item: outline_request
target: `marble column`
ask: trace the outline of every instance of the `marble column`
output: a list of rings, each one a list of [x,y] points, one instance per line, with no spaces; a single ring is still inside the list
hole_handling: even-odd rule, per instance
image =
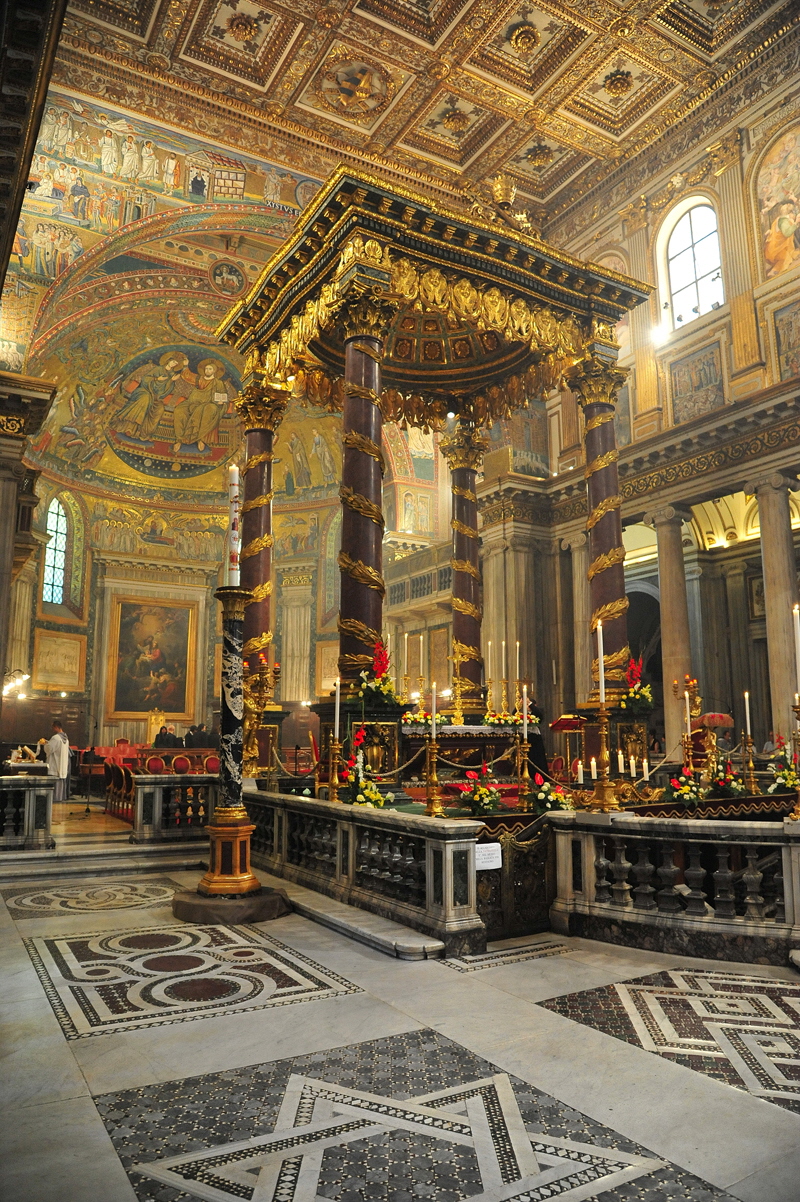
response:
[[[745,253],[735,253],[735,248],[748,246],[749,215],[741,159],[742,140],[740,131],[734,130],[710,149],[718,165],[715,173],[720,200],[719,213],[726,297],[730,307],[734,375],[761,363],[761,358],[753,290],[756,281],[752,277],[750,256]],[[749,383],[748,393],[759,385]]]
[[[30,646],[33,615],[33,598],[37,575],[37,560],[35,556],[29,559],[17,576],[12,587],[7,658],[7,663],[10,671],[19,670],[26,673],[30,673]]]
[[[295,574],[309,583],[288,586],[285,579],[281,585],[282,628],[281,641],[281,699],[283,703],[290,701],[303,701],[311,695],[312,689],[309,669],[312,638],[312,579],[310,573]]]
[[[636,414],[658,408],[658,387],[656,359],[652,352],[652,341],[653,327],[658,321],[657,301],[652,297],[648,302],[634,307],[629,316],[632,350],[636,363]],[[647,281],[652,280],[652,268],[647,203],[645,196],[640,196],[622,211],[624,232],[629,256],[631,274],[638,280]]]
[[[250,598],[248,592],[242,588],[225,586],[217,590],[215,596],[223,605],[223,635],[220,740],[219,798],[217,809],[234,809],[241,807],[242,783],[243,719],[244,715],[242,657],[245,602]]]
[[[272,555],[273,444],[276,431],[288,406],[290,395],[287,386],[252,383],[243,389],[235,404],[245,431],[245,458],[241,516],[241,584],[253,594],[245,609],[243,658],[253,673],[259,669],[259,655],[266,652],[272,639],[270,598],[272,591],[271,573]]]
[[[646,513],[644,522],[656,529],[659,573],[661,651],[663,680],[665,733],[665,751],[669,758],[678,761],[683,760],[681,738],[685,730],[685,704],[682,691],[675,697],[672,685],[676,679],[681,685],[686,674],[691,675],[691,644],[688,600],[682,538],[683,524],[691,520],[691,513],[670,505]]]
[[[735,720],[735,735],[734,742],[738,741],[739,732],[744,729],[744,711],[743,694],[745,690],[752,691],[753,675],[749,629],[749,609],[747,595],[747,564],[745,558],[722,564],[721,571],[725,584],[727,616],[726,632],[730,666],[730,695],[731,713]]]
[[[746,482],[745,492],[756,495],[758,503],[766,617],[767,647],[771,704],[771,730],[788,735],[788,717],[798,686],[796,681],[792,608],[798,597],[796,564],[789,501],[789,489],[797,487],[797,481],[777,473]]]
[[[627,632],[628,601],[625,592],[624,565],[625,552],[622,540],[618,470],[618,455],[614,426],[616,392],[624,382],[626,373],[596,356],[582,361],[568,372],[568,385],[576,393],[584,413],[585,470],[588,498],[587,530],[589,534],[590,560],[588,571],[592,611],[590,628],[595,631],[599,620],[603,622],[606,682],[610,701],[624,690],[629,651]],[[598,680],[597,659],[593,663],[593,679]]]
[[[573,648],[575,704],[579,706],[587,704],[592,688],[592,651],[590,635],[591,601],[588,577],[589,557],[589,535],[584,532],[579,532],[562,539],[562,549],[571,551],[573,614]]]
[[[382,573],[382,546],[384,527],[382,508],[382,476],[384,465],[381,447],[382,415],[380,410],[382,345],[394,308],[362,295],[345,303],[341,313],[345,339],[342,484],[339,492],[342,504],[342,535],[339,562],[341,576],[339,673],[344,686],[355,684],[362,670],[371,668],[375,643],[381,636],[385,585]]]
[[[462,706],[469,712],[480,710],[482,677],[481,636],[482,610],[476,481],[487,445],[486,437],[472,426],[459,423],[454,432],[443,437],[438,444],[451,472],[452,518],[452,545],[453,675],[460,677]]]
[[[17,666],[8,662],[8,645],[11,610],[13,569],[17,513],[17,498],[19,484],[24,474],[24,469],[21,464],[8,465],[4,464],[0,466],[0,669],[4,672]]]

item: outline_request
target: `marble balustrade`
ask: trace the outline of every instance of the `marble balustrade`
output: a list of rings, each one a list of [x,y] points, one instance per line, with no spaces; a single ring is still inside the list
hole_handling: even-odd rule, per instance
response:
[[[549,815],[556,838],[557,896],[550,910],[552,928],[560,933],[578,935],[666,952],[683,952],[691,956],[785,964],[788,950],[800,944],[800,822],[706,820],[694,818],[658,819],[626,814],[557,813]]]
[[[148,843],[171,839],[207,838],[206,828],[213,815],[219,787],[218,774],[165,774],[134,777],[134,789],[131,843]]]
[[[0,853],[4,850],[49,850],[55,845],[51,832],[53,796],[55,788],[55,778],[43,776],[33,776],[26,778],[20,775],[0,777]]]
[[[256,828],[251,841],[252,864],[349,904],[374,912],[443,940],[447,956],[485,951],[486,929],[476,910],[475,840],[483,825],[480,821],[439,819],[279,794],[246,792],[242,799]]]

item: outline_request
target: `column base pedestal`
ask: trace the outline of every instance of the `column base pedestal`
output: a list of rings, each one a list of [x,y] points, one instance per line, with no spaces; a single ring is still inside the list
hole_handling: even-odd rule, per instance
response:
[[[237,897],[205,896],[193,891],[183,891],[175,894],[172,903],[172,911],[175,918],[185,922],[200,924],[211,924],[222,923],[231,925],[272,920],[292,912],[292,906],[285,892],[279,889],[260,888],[259,892]]]

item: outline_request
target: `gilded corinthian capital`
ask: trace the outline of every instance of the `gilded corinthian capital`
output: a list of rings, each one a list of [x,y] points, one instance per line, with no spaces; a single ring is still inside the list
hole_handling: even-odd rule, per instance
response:
[[[616,406],[616,393],[624,384],[628,374],[628,369],[612,366],[595,357],[583,360],[573,366],[567,371],[565,378],[569,387],[577,396],[579,402],[583,408],[593,404],[600,403]]]
[[[288,386],[280,384],[250,383],[240,392],[235,402],[236,408],[246,432],[261,430],[275,431],[283,418],[290,400],[290,390]]]
[[[443,436],[439,443],[439,447],[448,464],[451,471],[461,468],[467,468],[473,470],[478,470],[482,463],[484,454],[488,447],[488,441],[483,433],[473,427],[458,425],[453,433]]]
[[[386,336],[399,307],[400,298],[385,294],[362,293],[359,288],[352,288],[341,302],[338,315],[347,339],[360,336],[383,340]]]

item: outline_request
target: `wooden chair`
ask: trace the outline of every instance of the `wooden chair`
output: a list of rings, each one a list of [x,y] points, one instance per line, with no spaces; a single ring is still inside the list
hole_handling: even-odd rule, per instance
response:
[[[558,780],[563,779],[564,773],[564,756],[558,755],[552,759],[550,766],[550,774],[553,779]]]
[[[130,767],[125,763],[121,769],[123,780],[122,805],[122,811],[120,815],[124,821],[133,823],[135,791],[135,782],[133,773]]]
[[[179,774],[188,774],[192,768],[191,760],[188,756],[181,754],[173,756],[172,767],[172,772]]]
[[[160,755],[152,755],[147,758],[145,765],[145,770],[151,774],[164,774],[167,770],[165,761]]]
[[[207,773],[215,774],[219,772],[220,768],[220,761],[219,756],[213,753],[206,756],[203,765],[203,770]]]

